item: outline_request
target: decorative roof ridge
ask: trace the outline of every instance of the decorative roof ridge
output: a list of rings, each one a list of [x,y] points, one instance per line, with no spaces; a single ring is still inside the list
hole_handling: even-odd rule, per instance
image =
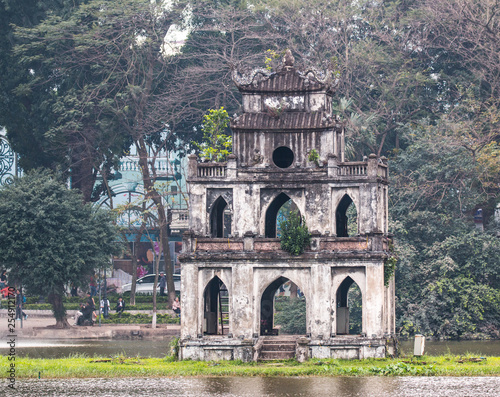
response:
[[[332,70],[322,71],[314,67],[309,67],[303,71],[298,70],[290,66],[282,66],[276,71],[270,71],[264,68],[256,68],[252,70],[248,74],[240,73],[235,67],[232,71],[232,80],[238,88],[250,88],[253,84],[256,88],[258,84],[284,73],[291,72],[295,72],[300,78],[304,80],[304,84],[307,86],[315,82],[324,86],[328,90],[333,90],[338,85],[339,79],[334,77],[334,74]]]
[[[338,79],[335,79],[333,71],[329,70],[325,71],[321,71],[314,67],[310,67],[303,71],[297,70],[294,66],[295,60],[290,49],[286,49],[284,56],[281,63],[278,67],[276,72],[263,68],[259,68],[253,69],[250,73],[246,75],[238,71],[237,67],[233,68],[232,73],[232,78],[235,84],[240,88],[247,87],[251,85],[257,86],[258,84],[275,76],[282,75],[286,73],[293,72],[299,77],[304,80],[303,84],[307,87],[311,84],[311,80],[324,86],[329,90],[333,89],[338,83]]]
[[[238,71],[235,67],[232,72],[232,78],[237,86],[247,86],[253,84],[256,76],[260,74],[262,76],[257,82],[262,80],[266,78],[268,79],[277,72],[272,72],[264,68],[257,68],[253,69],[250,73],[246,75]]]

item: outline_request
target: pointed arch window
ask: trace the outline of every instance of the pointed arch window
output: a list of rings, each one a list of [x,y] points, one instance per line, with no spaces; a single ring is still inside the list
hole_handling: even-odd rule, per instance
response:
[[[261,298],[260,335],[278,335],[278,324],[281,328],[281,331],[290,334],[306,334],[307,330],[306,307],[306,299],[303,293],[294,282],[285,277],[281,276],[272,282],[264,291]],[[289,315],[293,312],[293,316]]]
[[[228,205],[225,199],[220,195],[217,200],[214,202],[210,216],[210,233],[211,237],[227,237],[231,232],[231,215],[228,210]]]
[[[336,231],[337,237],[347,237],[352,236],[358,234],[358,219],[356,207],[353,201],[349,195],[345,194],[341,200],[337,208],[336,213]]]
[[[229,321],[229,296],[228,291],[225,285],[219,277],[215,276],[207,285],[204,292],[204,333],[210,335],[223,335],[228,333]]]
[[[346,277],[339,287],[336,294],[337,308],[337,334],[360,334],[362,330],[362,300],[360,288],[354,280],[350,277]]]
[[[270,238],[276,238],[279,233],[277,226],[278,224],[278,220],[286,216],[292,211],[298,211],[296,204],[290,198],[286,193],[280,193],[272,202],[269,206],[266,212],[265,223],[265,237]]]

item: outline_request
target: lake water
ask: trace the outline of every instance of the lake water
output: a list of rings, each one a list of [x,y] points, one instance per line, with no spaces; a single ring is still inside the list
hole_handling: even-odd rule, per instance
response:
[[[407,397],[460,397],[464,396],[485,397],[500,397],[500,378],[492,377],[363,377],[340,377],[330,378],[308,377],[277,378],[273,377],[218,377],[216,378],[190,378],[108,379],[28,380],[17,382],[15,394],[0,388],[0,395],[29,395],[35,393],[37,397],[56,396],[78,397],[135,396],[226,397],[248,397],[252,396],[275,397],[331,397],[386,397],[390,396]]]
[[[0,396],[24,396],[36,393],[36,397],[55,396],[82,397],[127,396],[149,396],[238,397],[256,396],[273,397],[321,397],[325,396],[346,397],[385,397],[390,396],[423,397],[428,396],[437,397],[500,397],[500,377],[334,377],[330,378],[318,377],[290,377],[284,378],[262,377],[210,377],[206,378],[164,378],[96,379],[70,379],[56,380],[42,379],[17,381],[15,392],[0,384]],[[67,357],[73,354],[112,356],[120,354],[125,356],[162,357],[166,355],[169,349],[169,341],[138,340],[30,340],[18,340],[15,352],[21,356],[40,357]],[[478,356],[491,355],[500,356],[500,341],[431,342],[427,341],[426,352],[430,354],[459,354],[472,353]],[[408,354],[412,353],[413,340],[402,342],[402,351]],[[4,348],[0,348],[0,354],[5,354]]]
[[[75,339],[61,340],[43,340],[21,339],[17,341],[16,352],[19,356],[28,356],[34,358],[56,358],[67,357],[73,354],[84,354],[90,356],[111,356],[122,355],[132,357],[140,356],[145,357],[163,357],[169,354],[169,340],[79,340]],[[431,355],[452,354],[459,355],[469,353],[478,356],[500,356],[500,340],[493,341],[426,341],[425,353]],[[401,341],[401,349],[404,355],[413,355],[413,340]],[[0,354],[7,353],[8,347],[0,346]]]

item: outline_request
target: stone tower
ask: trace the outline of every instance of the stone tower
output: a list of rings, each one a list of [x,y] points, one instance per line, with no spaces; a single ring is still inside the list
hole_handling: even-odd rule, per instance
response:
[[[300,71],[294,68],[292,55],[288,52],[277,72],[258,69],[247,75],[233,74],[233,79],[243,97],[243,113],[232,121],[233,153],[225,163],[200,162],[194,154],[189,157],[190,230],[184,234],[181,295],[182,315],[180,354],[182,359],[238,359],[249,361],[258,356],[259,340],[272,333],[274,293],[287,279],[295,283],[306,298],[306,333],[296,345],[301,357],[338,358],[383,357],[387,352],[387,339],[394,334],[394,281],[384,279],[384,264],[389,252],[388,223],[388,167],[385,159],[371,154],[365,161],[345,162],[344,127],[332,112],[332,100],[335,84],[332,74],[310,70]],[[277,233],[277,218],[280,208],[289,200],[304,218],[312,237],[310,247],[301,255],[293,256],[281,249]],[[349,336],[347,293],[352,283],[358,284],[362,298],[362,332]],[[357,223],[348,227],[348,209],[355,206]],[[315,162],[310,152],[319,154]]]

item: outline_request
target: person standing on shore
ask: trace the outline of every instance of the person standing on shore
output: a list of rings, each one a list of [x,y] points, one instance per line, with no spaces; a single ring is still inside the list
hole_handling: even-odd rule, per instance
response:
[[[17,289],[16,292],[16,318],[17,320],[21,320],[21,316],[26,320],[28,316],[23,312],[22,308],[24,297],[21,293],[19,289]]]
[[[104,318],[108,318],[109,316],[110,303],[108,299],[107,298],[103,298],[100,302],[100,306],[101,312]]]
[[[160,291],[160,296],[165,296],[166,278],[164,272],[161,272],[160,275],[159,283]]]
[[[2,289],[6,287],[7,285],[7,281],[6,270],[4,270],[1,272],[0,279],[0,289]]]
[[[74,283],[71,285],[71,289],[70,293],[72,297],[77,297],[78,295],[77,287]]]
[[[90,277],[90,281],[89,285],[90,289],[90,296],[92,297],[97,295],[97,287],[96,276],[94,275]]]

